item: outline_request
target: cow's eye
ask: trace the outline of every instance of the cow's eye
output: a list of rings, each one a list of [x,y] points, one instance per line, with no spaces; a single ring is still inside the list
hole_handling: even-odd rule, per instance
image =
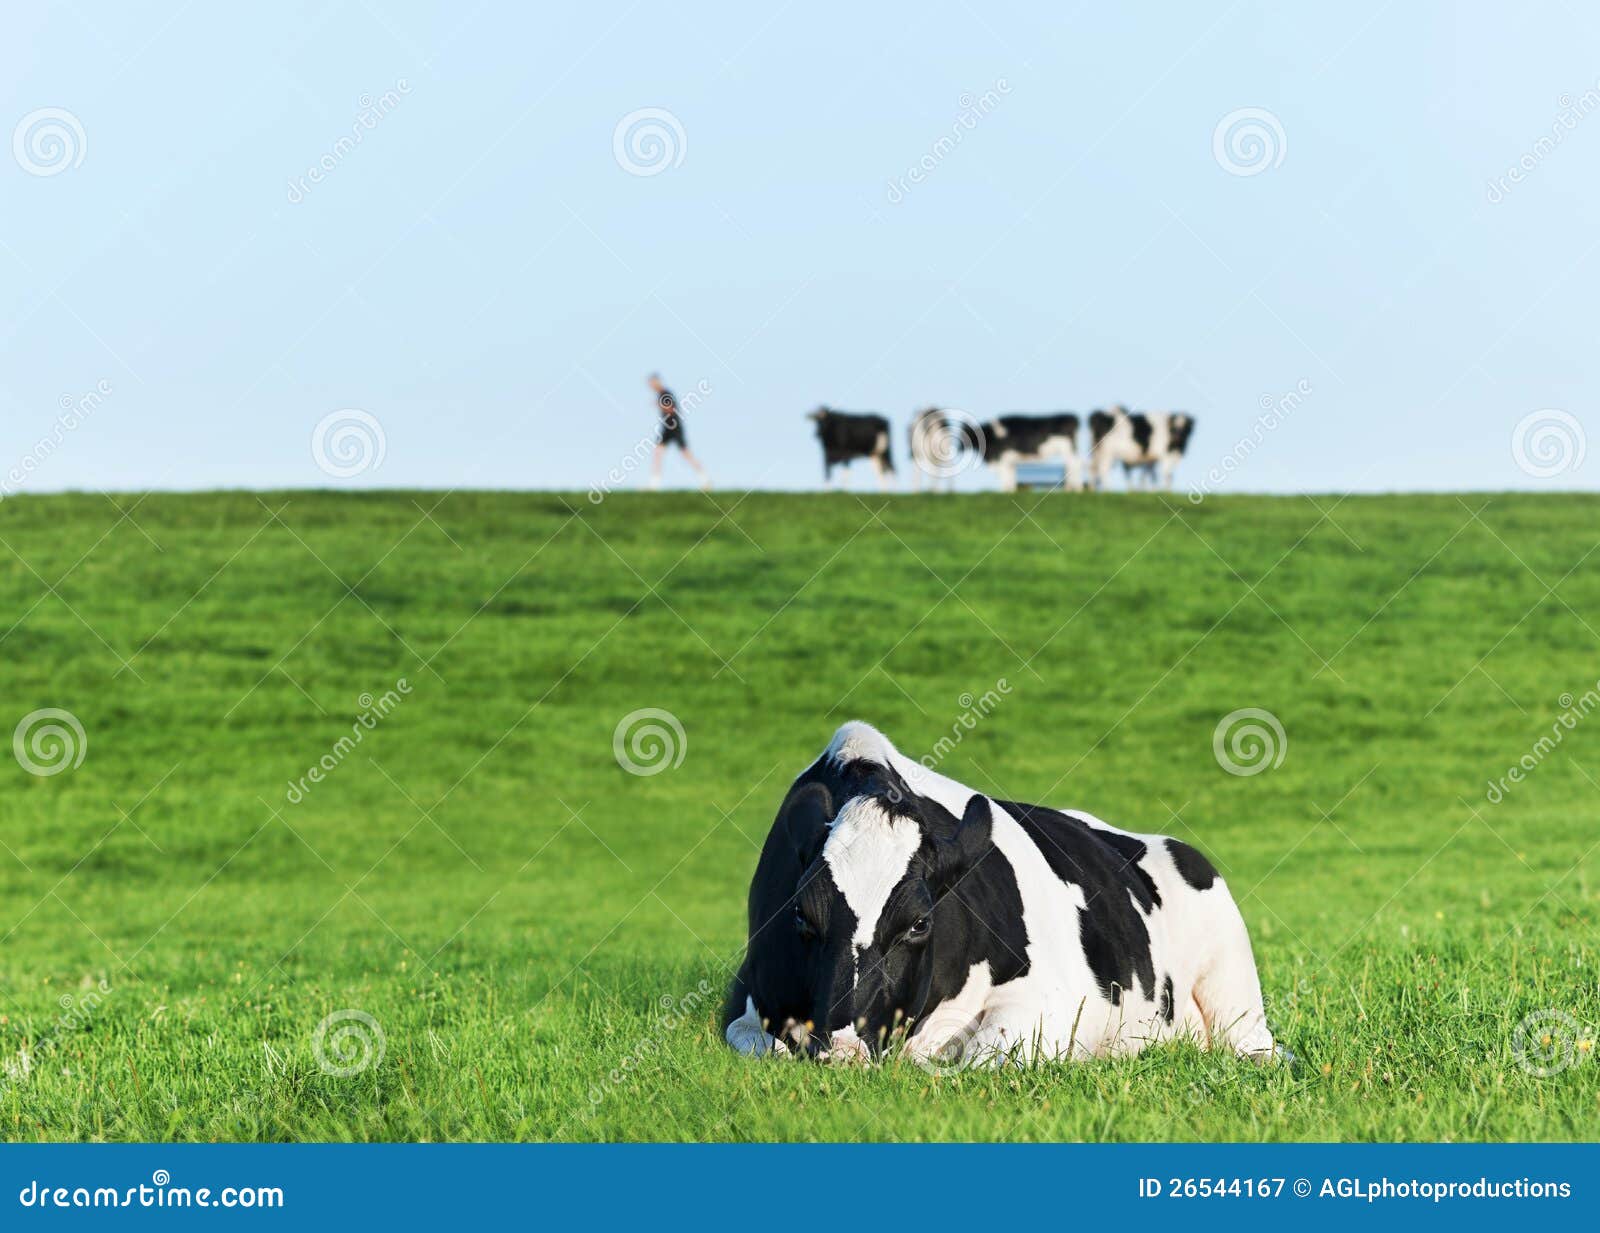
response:
[[[801,937],[809,939],[815,936],[815,930],[801,908],[796,907],[793,914],[794,927]]]
[[[925,916],[917,919],[907,931],[906,936],[909,940],[915,941],[925,939],[931,931],[931,919]]]

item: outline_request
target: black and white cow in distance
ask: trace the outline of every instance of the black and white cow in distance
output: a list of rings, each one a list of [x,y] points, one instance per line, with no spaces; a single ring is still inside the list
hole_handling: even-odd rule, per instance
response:
[[[1001,489],[1008,492],[1017,490],[1016,470],[1019,463],[1058,461],[1064,466],[1066,487],[1071,491],[1083,488],[1083,470],[1077,440],[1081,419],[1070,412],[1043,415],[1005,414],[979,425],[978,437],[967,441],[969,448],[981,449],[985,461],[997,467]]]
[[[850,722],[790,788],[761,853],[749,897],[747,950],[724,1011],[725,1040],[738,1051],[872,1056],[901,1034],[912,1057],[941,1065],[1127,1054],[1178,1035],[1262,1061],[1280,1055],[1266,1020],[1247,929],[1225,883],[1202,854],[1174,838],[1127,833],[1090,816],[990,798],[906,758],[869,724]]]
[[[846,466],[856,458],[871,458],[881,488],[885,486],[889,475],[894,471],[890,450],[889,424],[886,418],[879,414],[842,412],[823,405],[807,416],[816,423],[816,434],[823,447],[823,466],[825,483],[831,483],[832,468],[836,465]]]
[[[1091,478],[1095,489],[1101,488],[1113,465],[1120,461],[1126,469],[1131,488],[1135,471],[1139,472],[1148,486],[1155,486],[1158,470],[1161,487],[1171,490],[1175,469],[1185,452],[1194,426],[1194,418],[1186,413],[1130,413],[1122,406],[1114,406],[1110,412],[1096,410],[1089,417],[1091,444]]]
[[[908,432],[908,442],[914,490],[921,491],[923,478],[927,477],[930,492],[939,492],[942,483],[945,491],[954,491],[954,476],[963,469],[963,451],[966,446],[963,430],[969,427],[959,416],[943,408],[928,407],[914,413]]]

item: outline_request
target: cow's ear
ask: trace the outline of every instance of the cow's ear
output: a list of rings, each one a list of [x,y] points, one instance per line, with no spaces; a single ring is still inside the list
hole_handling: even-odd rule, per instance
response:
[[[981,794],[974,794],[968,801],[957,831],[957,841],[965,858],[971,862],[981,857],[992,844],[992,813],[989,799]]]
[[[992,846],[992,815],[989,799],[979,794],[974,794],[969,800],[950,839],[938,844],[939,863],[937,872],[939,880],[946,885],[957,881],[982,859]]]
[[[799,860],[802,867],[809,865],[823,845],[835,813],[831,792],[824,783],[812,783],[794,793],[785,804],[779,822]]]

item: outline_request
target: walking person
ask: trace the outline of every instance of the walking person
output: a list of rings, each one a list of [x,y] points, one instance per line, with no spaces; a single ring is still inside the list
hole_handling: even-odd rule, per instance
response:
[[[659,374],[651,374],[647,382],[655,394],[660,421],[657,439],[653,454],[649,488],[654,491],[660,487],[663,455],[669,445],[677,445],[685,459],[698,475],[701,490],[710,489],[710,480],[707,472],[688,447],[684,430],[681,409],[676,398],[664,385]]]

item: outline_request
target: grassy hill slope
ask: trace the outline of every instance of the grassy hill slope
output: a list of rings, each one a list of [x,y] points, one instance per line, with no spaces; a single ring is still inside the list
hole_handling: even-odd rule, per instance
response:
[[[1578,718],[1553,749],[1534,750],[1600,676],[1600,500],[1584,497],[1166,498],[646,495],[244,493],[20,498],[0,503],[0,736],[43,707],[65,709],[82,727],[82,763],[49,775],[50,740],[0,764],[0,1126],[10,1138],[1541,1139],[1600,1135],[1595,897],[1600,718]],[[1229,879],[1252,930],[1273,1021],[1300,1065],[1261,1070],[1178,1046],[1115,1062],[936,1078],[906,1064],[867,1071],[738,1061],[720,1045],[713,1019],[743,938],[744,889],[784,786],[850,717],[872,720],[914,756],[941,747],[944,771],[984,789],[1086,809],[1130,829],[1174,832],[1207,850]],[[1242,777],[1222,769],[1212,744],[1219,721],[1244,707],[1270,711],[1287,738],[1282,764]],[[681,763],[642,777],[622,768],[613,741],[623,717],[651,707],[682,724]],[[1534,767],[1491,803],[1487,787],[1526,755]]]

